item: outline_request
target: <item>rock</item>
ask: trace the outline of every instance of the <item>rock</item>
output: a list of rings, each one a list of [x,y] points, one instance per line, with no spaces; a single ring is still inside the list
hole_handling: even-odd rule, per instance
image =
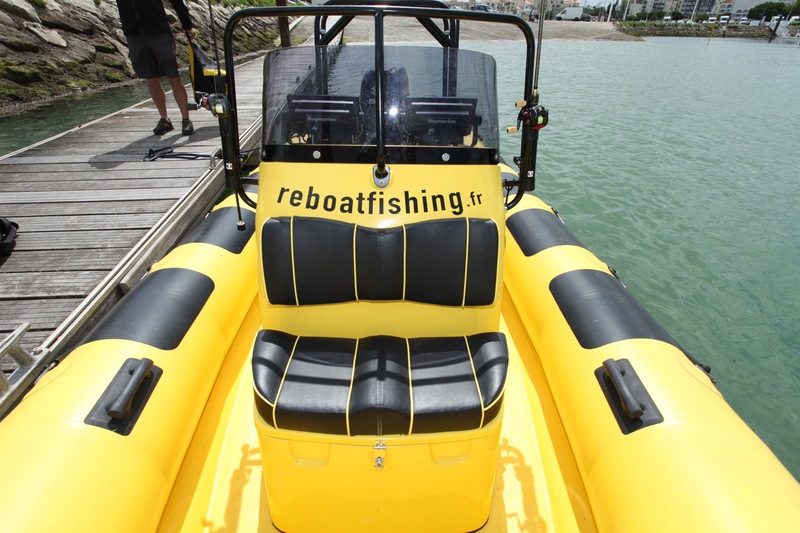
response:
[[[101,40],[96,40],[91,42],[97,52],[102,53],[110,54],[119,53],[120,51],[114,43],[106,39]]]
[[[24,25],[26,29],[44,41],[55,46],[66,48],[68,45],[58,32],[54,30],[45,29],[40,23],[26,22]]]
[[[47,58],[39,58],[35,64],[36,68],[46,75],[54,75],[59,74],[63,69],[53,61]]]
[[[63,14],[63,11],[60,5],[56,1],[52,0],[45,0],[44,8],[45,12],[50,12],[54,13]],[[41,12],[40,15],[41,17]]]
[[[72,62],[84,65],[94,62],[97,54],[95,46],[90,42],[74,34],[66,35],[69,46],[66,50],[60,51],[59,56],[59,61],[66,63]]]
[[[89,21],[66,16],[64,15],[63,11],[46,11],[41,13],[40,17],[44,26],[61,29],[75,33],[80,33],[89,35],[94,33],[94,28]]]
[[[12,27],[16,28],[17,26],[13,18],[4,11],[0,11],[0,27],[5,26]]]
[[[25,0],[0,0],[0,9],[1,9],[11,15],[19,17],[25,20],[38,23],[41,22],[33,6]]]
[[[68,6],[64,6],[65,18],[73,19],[74,23],[90,28],[82,33],[92,34],[96,31],[101,32],[107,27],[107,23],[100,18],[95,12],[84,11],[74,8]]]
[[[127,39],[122,32],[115,0],[0,0],[0,116],[19,110],[19,106],[12,106],[11,102],[35,101],[131,79],[135,77],[128,58]],[[264,36],[274,33],[273,22],[246,20],[237,29],[234,41],[234,49],[237,54],[271,47]],[[207,2],[188,2],[193,22],[203,41],[210,42],[212,37]],[[218,44],[221,49],[224,28],[228,18],[237,9],[217,3],[212,6]],[[186,38],[171,6],[167,5],[166,10],[174,28],[180,65],[186,68]]]
[[[32,36],[11,27],[6,27],[0,34],[0,42],[12,51],[21,52],[39,52],[40,47],[36,40]]]
[[[102,53],[98,53],[95,60],[98,63],[104,66],[118,70],[125,70],[125,62],[119,59],[114,55]]]
[[[28,85],[35,82],[43,81],[43,76],[41,71],[22,65],[5,65],[2,69],[4,77],[16,83],[23,85]]]
[[[66,7],[73,8],[78,11],[88,13],[94,16],[99,17],[100,15],[97,4],[92,0],[59,0],[61,5]]]

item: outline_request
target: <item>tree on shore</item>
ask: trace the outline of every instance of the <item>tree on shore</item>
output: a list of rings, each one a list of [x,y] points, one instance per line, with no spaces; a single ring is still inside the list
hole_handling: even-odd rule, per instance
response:
[[[786,16],[788,14],[789,6],[782,2],[766,2],[755,6],[749,10],[748,17],[754,20],[758,20],[763,17],[768,20],[775,16],[780,15]],[[793,10],[797,5],[797,1],[793,7]]]

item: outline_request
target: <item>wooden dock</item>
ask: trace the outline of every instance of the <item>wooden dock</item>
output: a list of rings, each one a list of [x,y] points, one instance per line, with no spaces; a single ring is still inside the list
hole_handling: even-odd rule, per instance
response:
[[[209,160],[221,148],[217,119],[204,109],[191,113],[196,133],[187,137],[180,134],[180,115],[170,93],[167,100],[176,130],[160,137],[151,133],[159,116],[151,100],[146,101],[0,158],[0,215],[20,224],[16,245],[9,257],[0,257],[0,342],[25,321],[31,326],[18,343],[22,349],[38,356],[56,346],[62,349],[67,345],[66,332],[58,329],[69,319],[74,322],[78,313],[98,314],[96,309],[79,309],[89,299],[98,297],[98,290],[106,290],[110,304],[121,296],[123,279],[142,275],[159,250],[162,254],[197,217],[205,213],[225,184],[221,160]],[[236,68],[237,108],[243,149],[260,137],[263,62],[257,59]],[[148,151],[171,147],[174,155],[198,154],[198,159],[167,158],[145,161]],[[0,363],[6,373],[17,367],[7,356]]]

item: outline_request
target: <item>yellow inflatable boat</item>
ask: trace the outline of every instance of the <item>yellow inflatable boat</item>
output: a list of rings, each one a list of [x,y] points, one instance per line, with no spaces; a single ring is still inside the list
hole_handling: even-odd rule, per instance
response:
[[[515,16],[444,10],[438,2],[424,0],[411,5],[371,4],[249,9],[236,13],[225,28],[227,93],[211,95],[212,108],[221,120],[228,182],[245,206],[229,197],[152,269],[61,363],[45,375],[0,426],[0,525],[8,532],[275,531],[553,531],[670,532],[793,531],[800,525],[800,485],[721,397],[706,371],[636,302],[611,269],[586,249],[551,208],[532,194],[538,130],[548,122],[533,81],[534,35],[527,24]],[[231,34],[249,16],[317,16],[316,45],[271,51],[265,58],[264,126],[258,179],[242,178],[238,154]],[[459,25],[477,21],[506,25],[528,40],[524,87],[518,107],[522,139],[517,172],[500,160],[495,65],[490,55],[458,49]],[[440,46],[385,44],[383,25],[396,17],[417,18]],[[373,46],[327,46],[356,15],[370,18],[376,30]]]

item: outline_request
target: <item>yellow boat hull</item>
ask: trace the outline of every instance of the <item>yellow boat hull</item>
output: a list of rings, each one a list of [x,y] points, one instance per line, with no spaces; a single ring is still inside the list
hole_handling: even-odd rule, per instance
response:
[[[176,348],[160,349],[127,339],[97,339],[83,345],[45,376],[0,426],[0,467],[8,481],[0,487],[3,528],[12,531],[276,531],[274,524],[286,530],[461,531],[480,526],[485,531],[788,531],[800,522],[800,486],[767,448],[727,405],[706,374],[673,345],[658,339],[626,339],[595,348],[583,348],[550,289],[553,279],[570,271],[592,271],[611,277],[606,265],[580,246],[564,243],[527,256],[509,231],[506,235],[499,330],[508,339],[509,365],[501,422],[476,439],[466,431],[459,440],[449,435],[385,439],[385,449],[375,449],[373,438],[324,438],[298,434],[295,440],[253,423],[253,378],[248,358],[262,321],[256,279],[254,238],[237,255],[211,244],[187,243],[171,253],[152,270],[184,269],[199,271],[213,280],[214,288]],[[125,359],[147,357],[164,371],[128,436],[84,422]],[[665,421],[624,435],[594,374],[607,359],[629,359]],[[326,468],[331,489],[313,509],[295,507],[318,470]],[[494,473],[487,492],[473,485],[472,460]],[[442,520],[443,510],[427,504],[432,497],[452,500],[451,514],[463,513],[463,521]],[[551,212],[542,201],[528,195],[517,210],[533,209]],[[381,504],[359,506],[353,495],[365,489]],[[376,456],[386,459],[386,471],[374,470]],[[276,470],[264,472],[265,457]]]

